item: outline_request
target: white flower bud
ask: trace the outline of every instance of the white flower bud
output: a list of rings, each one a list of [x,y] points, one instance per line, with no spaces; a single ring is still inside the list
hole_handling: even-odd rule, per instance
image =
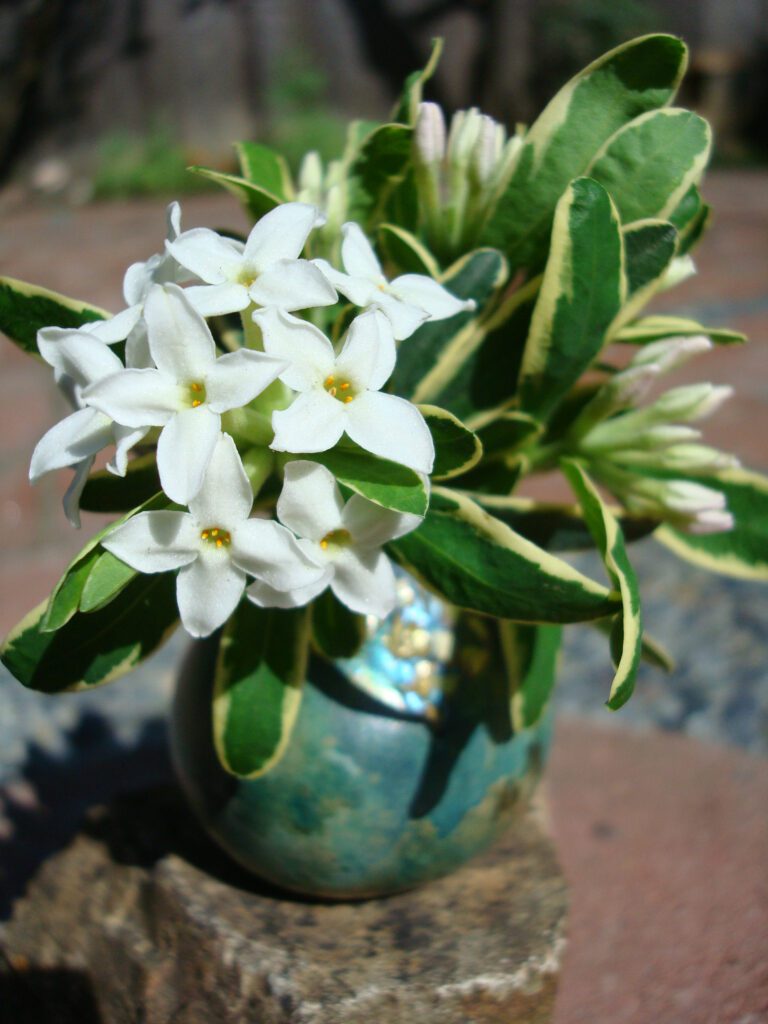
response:
[[[662,339],[644,346],[632,360],[631,366],[639,366],[656,365],[659,371],[665,373],[680,366],[694,356],[710,350],[713,346],[711,340],[702,334],[693,336],[675,336]]]
[[[665,394],[646,411],[658,420],[692,422],[705,418],[717,410],[733,393],[733,388],[729,386],[719,386],[708,383],[673,388]]]
[[[453,117],[448,138],[448,158],[450,163],[460,166],[467,166],[470,161],[481,130],[483,116],[477,108],[470,108],[469,110],[459,111]]]
[[[414,133],[416,152],[418,158],[422,164],[428,167],[438,164],[444,159],[446,148],[446,128],[443,112],[439,105],[431,102],[422,102],[419,107]]]
[[[683,256],[674,258],[661,280],[659,286],[659,291],[665,291],[674,287],[690,277],[696,274],[696,268],[691,256],[687,254]]]
[[[310,151],[303,157],[298,174],[298,200],[320,206],[322,196],[323,184],[323,171],[321,158],[316,151]]]
[[[722,493],[711,488],[686,480],[669,480],[662,483],[662,500],[664,505],[672,511],[696,517],[705,512],[713,510],[720,511],[726,509],[726,499]]]
[[[487,115],[481,115],[480,128],[473,151],[472,168],[478,183],[482,186],[488,183],[493,176],[502,152],[504,141],[504,135],[503,128]]]
[[[735,525],[734,517],[728,510],[711,509],[699,512],[686,528],[689,533],[699,535],[730,531]]]

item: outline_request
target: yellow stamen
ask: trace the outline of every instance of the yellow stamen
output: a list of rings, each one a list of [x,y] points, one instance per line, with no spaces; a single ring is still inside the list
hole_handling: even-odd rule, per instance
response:
[[[218,527],[204,528],[200,534],[201,540],[215,545],[218,550],[231,544],[231,535],[228,531]]]
[[[322,550],[326,550],[332,545],[338,547],[343,547],[350,543],[352,539],[351,535],[348,530],[341,528],[342,529],[333,530],[326,534],[320,541],[320,546]]]
[[[353,401],[353,396],[346,396],[343,398],[344,404],[347,404]]]
[[[348,390],[351,386],[349,382],[347,381],[345,382],[340,385],[342,391]]]

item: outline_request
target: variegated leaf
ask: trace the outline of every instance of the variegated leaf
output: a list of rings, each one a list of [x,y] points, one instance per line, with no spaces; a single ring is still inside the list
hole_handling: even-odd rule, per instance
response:
[[[0,277],[0,330],[28,354],[39,357],[36,339],[38,330],[47,327],[78,328],[84,324],[110,318],[112,314],[100,308],[72,299],[53,291],[8,277]]]

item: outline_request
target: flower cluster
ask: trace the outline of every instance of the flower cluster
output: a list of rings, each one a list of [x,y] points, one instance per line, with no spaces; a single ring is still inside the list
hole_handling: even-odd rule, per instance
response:
[[[129,450],[154,449],[161,488],[168,500],[167,509],[140,512],[107,534],[101,545],[140,573],[177,570],[177,600],[182,623],[192,636],[206,636],[227,621],[244,594],[260,606],[288,608],[305,604],[328,587],[353,611],[385,616],[396,601],[393,572],[382,546],[419,526],[420,516],[392,511],[356,494],[345,503],[332,473],[322,465],[296,456],[324,452],[350,442],[377,457],[403,465],[428,478],[436,454],[429,428],[416,405],[384,390],[396,366],[397,346],[426,321],[447,318],[474,305],[456,298],[433,279],[410,273],[388,282],[371,245],[356,223],[343,225],[343,273],[324,261],[300,258],[308,237],[324,220],[311,204],[290,201],[261,217],[244,243],[203,228],[181,231],[179,204],[169,206],[165,251],[129,268],[124,279],[125,311],[79,329],[40,329],[37,346],[75,410],[40,439],[31,459],[31,481],[52,470],[72,465],[76,474],[64,500],[68,518],[79,526],[79,499],[97,453],[114,444],[110,473],[126,475]],[[278,521],[251,517],[255,494],[241,457],[253,444],[238,424],[266,424],[265,449],[281,454],[284,484],[276,505]],[[337,289],[359,308],[338,348],[314,324],[293,314],[300,310],[316,311],[338,303]],[[237,313],[242,316],[242,346],[222,352],[205,318]],[[111,347],[124,342],[124,363]]]

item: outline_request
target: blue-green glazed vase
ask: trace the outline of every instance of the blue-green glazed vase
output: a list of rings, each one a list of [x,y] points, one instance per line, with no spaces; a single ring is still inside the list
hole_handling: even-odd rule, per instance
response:
[[[495,620],[462,614],[453,618],[442,604],[415,586],[401,583],[406,597],[388,620],[371,626],[368,639],[355,659],[333,662],[315,656],[310,660],[302,703],[286,754],[263,778],[237,779],[219,767],[212,742],[211,699],[217,640],[195,643],[183,667],[173,712],[173,752],[179,778],[191,804],[212,837],[240,864],[275,885],[313,897],[358,898],[387,895],[446,875],[495,841],[525,810],[549,749],[552,716],[544,712],[535,725],[515,732],[510,725],[508,680]]]

